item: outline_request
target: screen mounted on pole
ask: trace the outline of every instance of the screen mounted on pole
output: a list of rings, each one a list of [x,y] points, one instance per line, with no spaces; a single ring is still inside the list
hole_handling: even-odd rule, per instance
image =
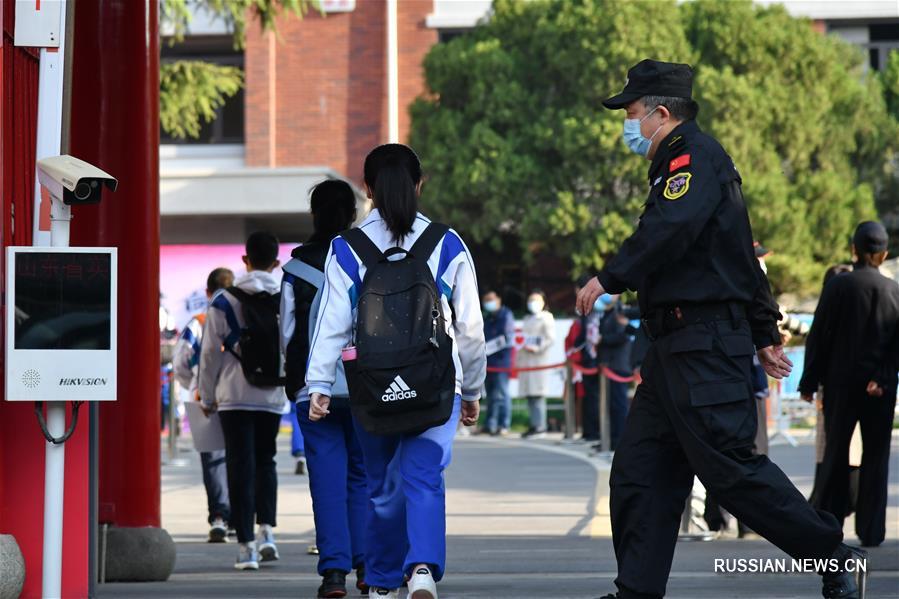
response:
[[[8,400],[44,401],[63,400],[115,400],[116,360],[116,252],[114,248],[74,248],[12,247],[7,249],[7,343],[6,396]]]

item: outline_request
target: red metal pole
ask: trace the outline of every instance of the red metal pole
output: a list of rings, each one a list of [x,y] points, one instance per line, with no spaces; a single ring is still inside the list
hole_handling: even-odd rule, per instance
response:
[[[158,113],[158,88],[159,66],[157,1],[133,0],[94,0],[76,2],[70,134],[70,153],[96,165],[115,176],[120,183],[117,192],[107,194],[100,205],[75,208],[71,234],[72,245],[115,246],[119,248],[119,318],[118,401],[100,406],[100,462],[99,483],[100,521],[124,527],[160,527],[160,403],[158,305],[159,292]]]

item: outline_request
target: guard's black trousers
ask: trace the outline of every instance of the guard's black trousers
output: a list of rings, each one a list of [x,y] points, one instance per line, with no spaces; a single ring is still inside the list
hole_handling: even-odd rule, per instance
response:
[[[882,397],[871,397],[866,393],[866,381],[860,381],[853,385],[839,384],[828,381],[824,394],[824,410],[826,437],[825,453],[819,472],[820,476],[818,501],[821,508],[833,514],[842,522],[850,509],[850,482],[849,447],[856,423],[860,423],[863,448],[862,460],[859,475],[855,522],[857,534],[863,545],[880,545],[885,537],[888,471],[893,415],[896,403],[896,389],[887,389]]]
[[[623,597],[664,597],[678,531],[680,518],[696,474],[722,507],[794,558],[829,558],[843,538],[841,527],[831,514],[813,509],[784,473],[765,456],[752,453],[757,424],[757,414],[749,377],[753,347],[747,322],[719,322],[694,324],[658,339],[651,347],[642,368],[643,381],[637,391],[611,469],[611,522],[618,569],[617,584]]]

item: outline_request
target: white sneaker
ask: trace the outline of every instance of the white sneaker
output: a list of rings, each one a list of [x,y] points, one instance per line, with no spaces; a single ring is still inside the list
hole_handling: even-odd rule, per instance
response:
[[[279,560],[279,553],[275,541],[273,533],[272,526],[267,524],[260,524],[256,537],[256,541],[259,548],[259,553],[263,562],[274,561]]]
[[[420,565],[414,568],[412,576],[408,583],[409,599],[438,599],[436,584],[429,568],[424,565]]]
[[[227,526],[222,518],[217,518],[211,523],[208,535],[208,543],[223,543],[227,542],[227,532],[228,534]]]
[[[234,567],[239,570],[258,570],[260,557],[255,542],[251,542],[247,543],[240,543],[237,560]]]
[[[399,599],[399,594],[398,590],[390,590],[381,588],[371,587],[368,595],[369,599]]]

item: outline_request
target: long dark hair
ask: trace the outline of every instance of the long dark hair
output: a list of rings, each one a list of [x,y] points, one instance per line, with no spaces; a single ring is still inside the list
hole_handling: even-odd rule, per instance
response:
[[[317,184],[311,192],[310,207],[313,217],[313,223],[314,233],[309,237],[309,242],[322,242],[327,243],[341,232],[349,228],[356,216],[356,197],[352,188],[347,182],[336,179],[330,179]]]
[[[416,189],[422,178],[422,170],[419,158],[411,148],[402,144],[385,144],[375,148],[366,157],[364,165],[364,181],[371,191],[374,204],[393,236],[395,241],[401,243],[404,237],[411,233],[418,211],[418,195]]]

